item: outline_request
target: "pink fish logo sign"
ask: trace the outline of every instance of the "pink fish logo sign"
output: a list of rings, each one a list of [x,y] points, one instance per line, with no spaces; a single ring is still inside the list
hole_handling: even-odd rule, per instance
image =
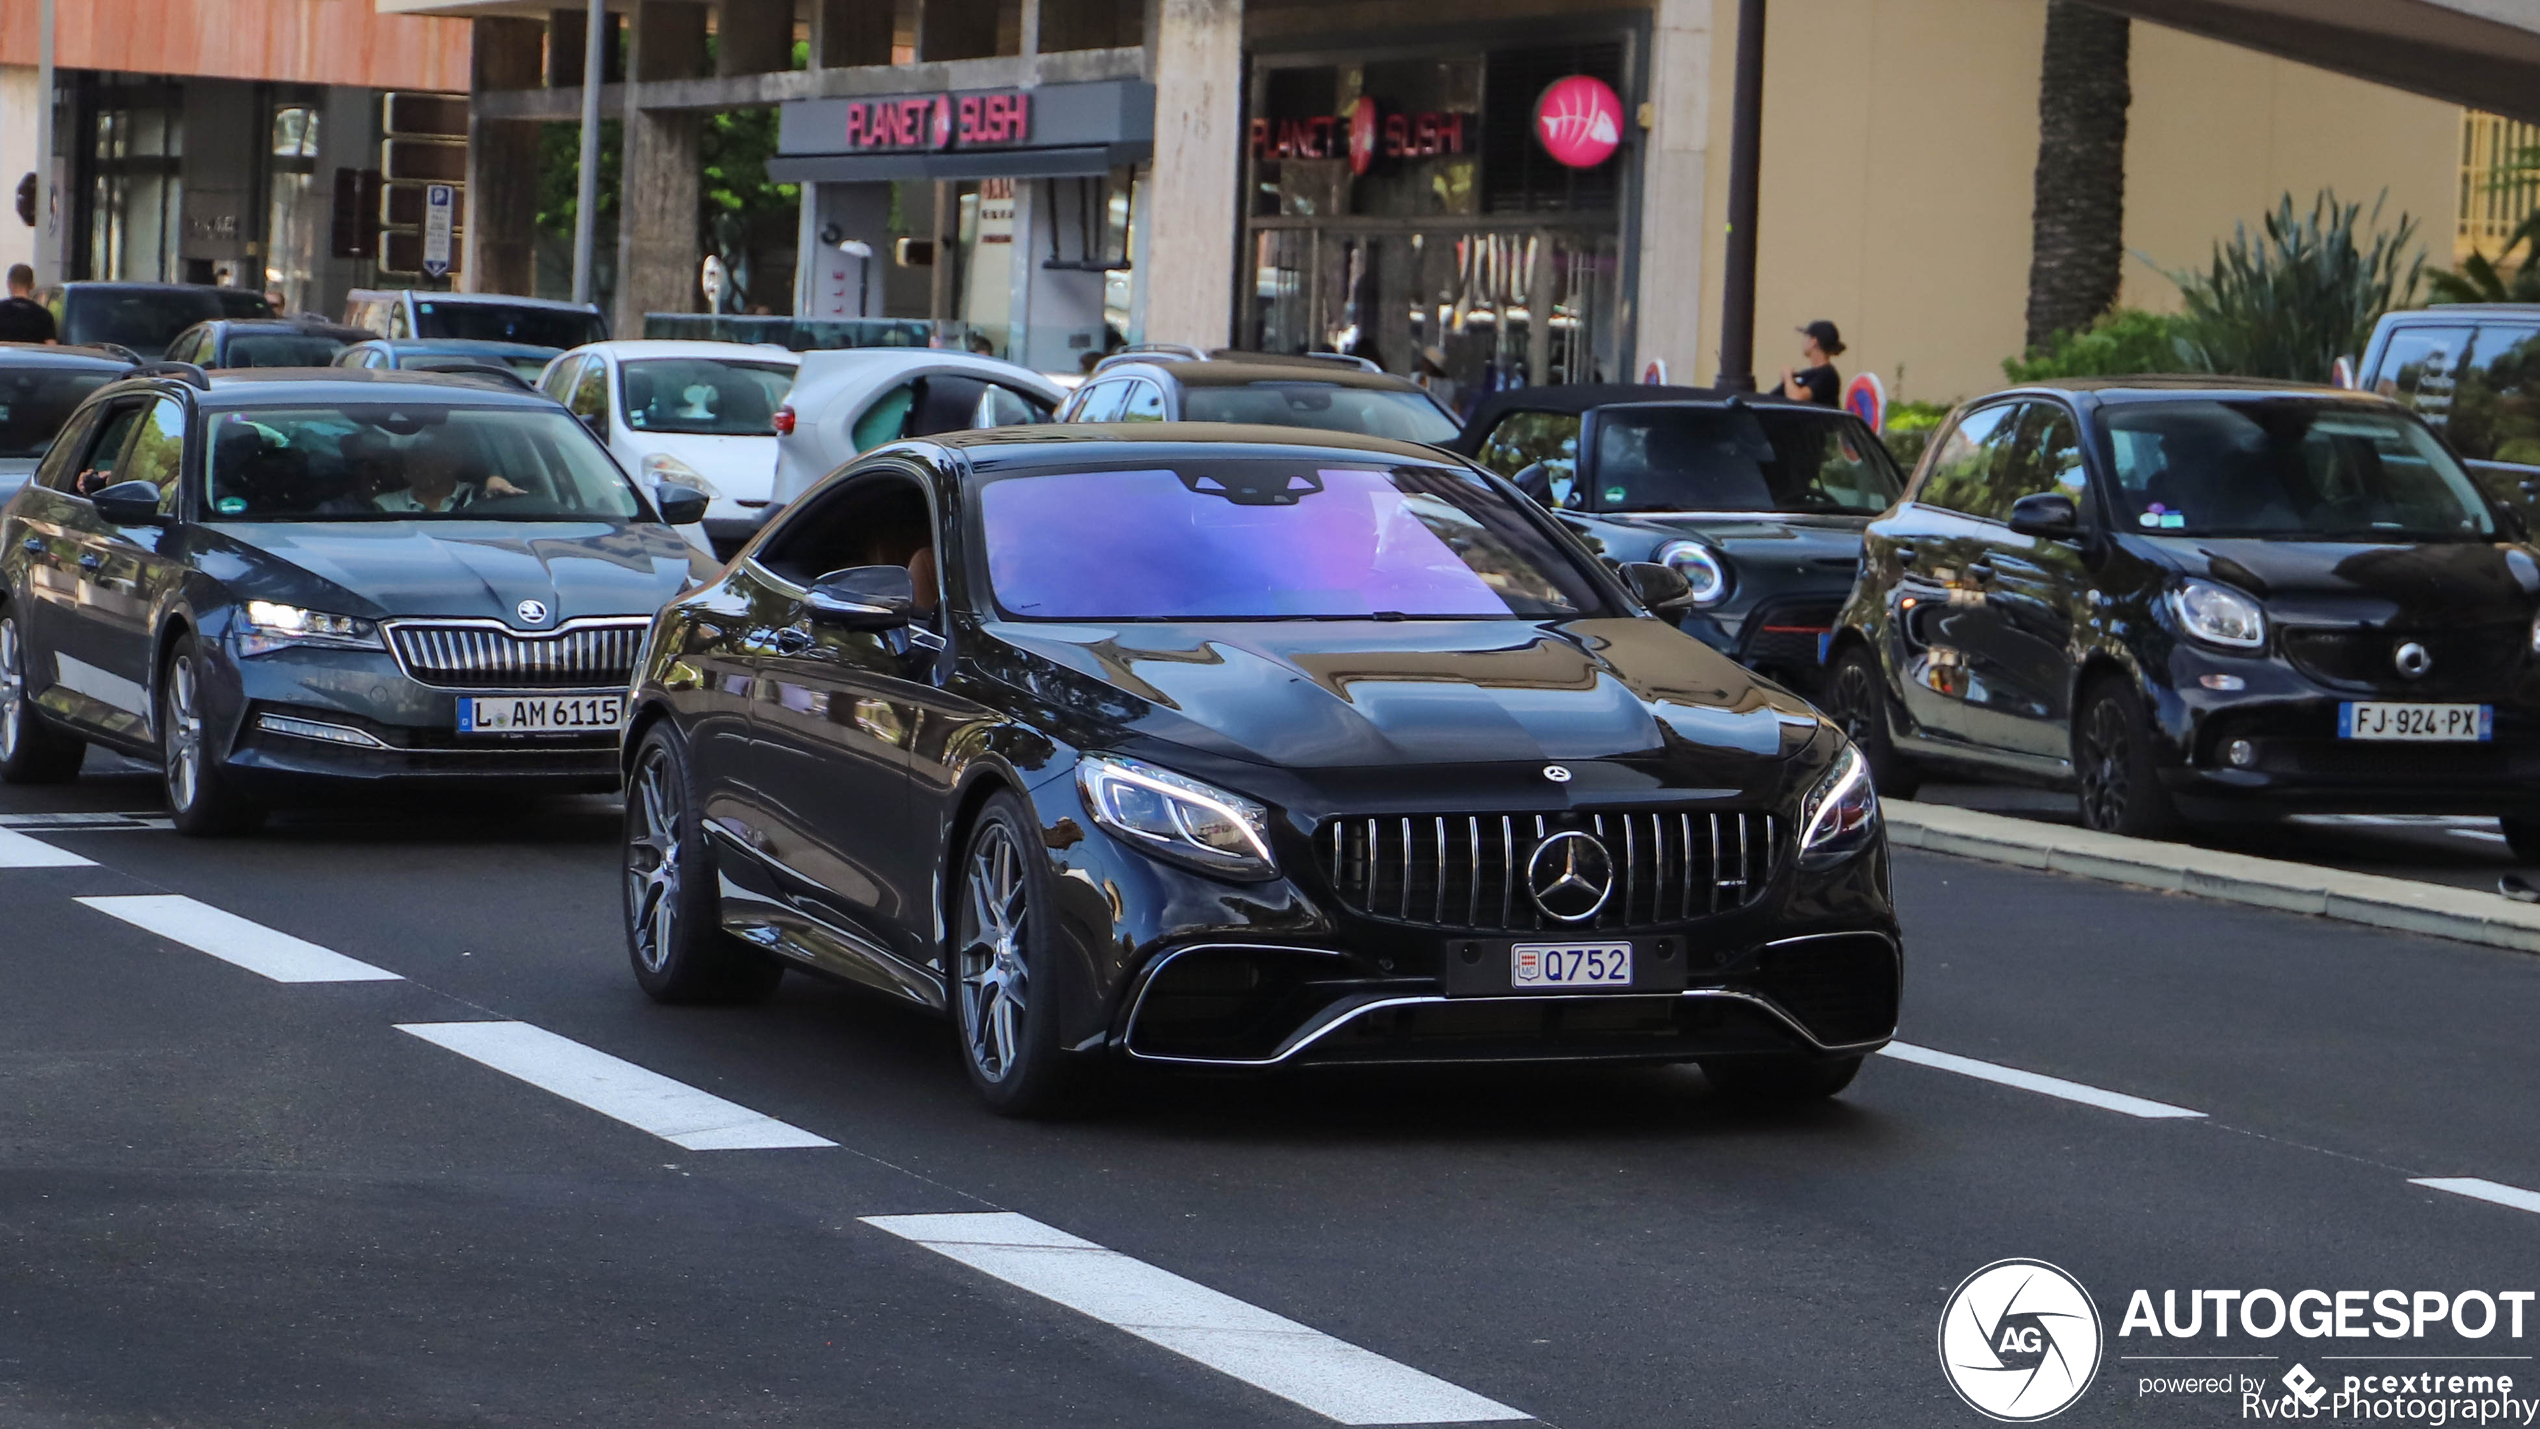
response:
[[[1593,76],[1573,75],[1557,80],[1544,90],[1535,107],[1534,130],[1548,153],[1558,162],[1572,168],[1594,167],[1609,158],[1620,145],[1623,118],[1621,101],[1612,88]]]

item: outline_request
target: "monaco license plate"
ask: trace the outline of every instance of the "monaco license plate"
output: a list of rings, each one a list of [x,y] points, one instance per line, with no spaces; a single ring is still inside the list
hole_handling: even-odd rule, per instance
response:
[[[2470,704],[2375,702],[2347,702],[2340,706],[2339,738],[2364,740],[2450,742],[2476,742],[2492,740],[2493,706]]]
[[[1518,943],[1511,949],[1511,985],[1513,990],[1586,991],[1629,989],[1632,979],[1633,948],[1629,942],[1609,943]]]
[[[618,728],[624,717],[624,697],[620,695],[562,696],[499,695],[461,697],[458,703],[458,731],[463,734],[502,735],[553,733],[584,733]]]

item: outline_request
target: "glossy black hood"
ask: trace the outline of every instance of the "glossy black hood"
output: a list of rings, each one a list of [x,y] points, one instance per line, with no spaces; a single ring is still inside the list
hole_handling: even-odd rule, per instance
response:
[[[999,647],[983,658],[989,670],[1084,724],[1083,738],[1145,737],[1249,762],[1303,769],[1359,769],[1576,760],[1662,761],[1720,783],[1746,785],[1816,736],[1821,724],[1805,705],[1672,627],[1652,619],[1606,618],[1553,623],[1513,621],[1297,621],[1095,625],[1000,623],[989,628]]]
[[[410,616],[485,617],[520,624],[515,608],[526,599],[547,605],[552,622],[588,616],[651,614],[698,575],[695,549],[666,526],[591,522],[359,522],[223,523],[194,528],[198,567],[241,599],[264,598],[369,617]]]
[[[2415,626],[2528,620],[2540,591],[2540,562],[2521,545],[2480,542],[2439,542],[2394,544],[2205,538],[2144,541],[2184,574],[2208,577],[2258,596],[2277,619]]]

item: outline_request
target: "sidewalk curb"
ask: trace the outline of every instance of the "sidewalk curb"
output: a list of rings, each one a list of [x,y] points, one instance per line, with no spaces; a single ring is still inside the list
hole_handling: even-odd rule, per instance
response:
[[[2540,906],[2515,903],[2485,892],[2116,835],[1934,804],[1883,799],[1882,808],[1891,844],[2007,865],[2195,896],[2527,952],[2540,952]]]

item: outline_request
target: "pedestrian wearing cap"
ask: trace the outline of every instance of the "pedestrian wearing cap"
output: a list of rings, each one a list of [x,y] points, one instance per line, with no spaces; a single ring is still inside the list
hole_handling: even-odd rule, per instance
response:
[[[1839,403],[1840,379],[1831,359],[1846,351],[1837,327],[1832,321],[1816,320],[1796,330],[1805,337],[1801,359],[1808,365],[1796,370],[1785,366],[1782,373],[1781,394],[1789,400],[1833,406]]]

